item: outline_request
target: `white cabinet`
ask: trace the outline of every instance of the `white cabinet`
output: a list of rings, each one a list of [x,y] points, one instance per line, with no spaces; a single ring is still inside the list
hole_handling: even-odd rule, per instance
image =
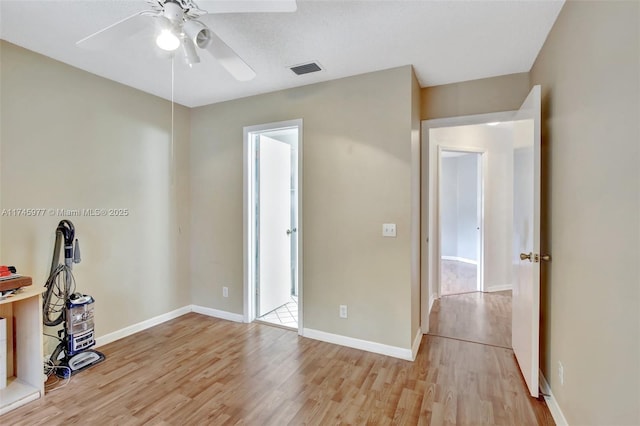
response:
[[[0,301],[0,317],[6,318],[6,365],[7,383],[6,387],[0,390],[0,415],[39,398],[44,395],[43,352],[42,299],[41,293],[42,288],[33,285],[24,288],[20,293]]]

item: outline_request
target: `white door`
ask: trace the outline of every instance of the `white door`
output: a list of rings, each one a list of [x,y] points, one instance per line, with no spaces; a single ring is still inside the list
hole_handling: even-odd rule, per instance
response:
[[[258,246],[258,280],[257,317],[262,316],[291,301],[291,225],[292,221],[291,208],[291,145],[260,134],[258,141],[258,197],[258,228],[257,232]]]
[[[512,306],[512,343],[515,355],[531,396],[538,397],[539,350],[540,262],[540,123],[541,93],[540,86],[534,86],[516,115],[514,125],[515,132],[514,149],[514,193],[513,252],[514,280]]]

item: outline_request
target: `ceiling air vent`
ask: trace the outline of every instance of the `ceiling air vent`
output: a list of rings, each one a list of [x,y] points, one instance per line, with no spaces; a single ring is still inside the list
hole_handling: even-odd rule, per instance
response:
[[[314,62],[293,66],[289,67],[295,74],[300,75],[316,72],[321,71],[322,69],[318,63]]]

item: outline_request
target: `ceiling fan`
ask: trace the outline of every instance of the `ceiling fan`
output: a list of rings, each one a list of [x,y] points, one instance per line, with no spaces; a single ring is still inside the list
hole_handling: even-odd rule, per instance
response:
[[[89,49],[100,49],[114,43],[119,39],[131,36],[152,25],[156,34],[156,45],[161,49],[172,54],[181,47],[186,63],[190,66],[200,61],[197,49],[207,51],[238,81],[247,81],[253,79],[256,75],[255,71],[232,49],[199,19],[209,14],[265,12],[293,12],[297,10],[296,0],[231,0],[201,1],[208,4],[207,10],[202,9],[192,0],[146,0],[151,9],[136,13],[78,41],[75,45]]]

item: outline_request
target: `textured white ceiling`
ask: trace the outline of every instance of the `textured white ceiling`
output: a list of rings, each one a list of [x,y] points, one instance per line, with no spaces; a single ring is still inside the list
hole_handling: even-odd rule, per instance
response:
[[[293,13],[254,13],[214,15],[204,21],[257,72],[257,78],[248,82],[237,82],[213,59],[203,52],[200,63],[189,69],[178,56],[175,61],[175,102],[192,107],[404,65],[412,64],[422,87],[529,71],[563,4],[564,0],[458,1],[404,0],[332,1],[298,0],[298,10]],[[0,0],[0,38],[74,66],[167,99],[171,99],[171,60],[158,57],[155,53],[152,28],[124,40],[103,51],[86,51],[75,46],[76,41],[136,12],[150,8],[144,0]],[[325,70],[314,74],[296,76],[287,67],[316,60]],[[195,1],[204,9],[216,0]]]

